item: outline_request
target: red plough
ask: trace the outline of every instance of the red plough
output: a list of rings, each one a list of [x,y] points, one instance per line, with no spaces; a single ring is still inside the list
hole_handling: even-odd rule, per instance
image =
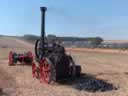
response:
[[[11,51],[9,53],[9,66],[16,65],[18,62],[22,64],[32,64],[33,60],[33,56],[31,51],[26,52],[22,54],[20,53],[18,53]]]

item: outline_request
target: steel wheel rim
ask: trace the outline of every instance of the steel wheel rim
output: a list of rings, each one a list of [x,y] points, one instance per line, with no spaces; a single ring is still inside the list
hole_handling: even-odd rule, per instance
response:
[[[40,68],[41,68],[40,72],[41,76],[41,83],[43,80],[43,82],[48,84],[49,82],[50,84],[50,74],[51,76],[50,69],[50,65],[47,60],[46,58],[42,60]]]

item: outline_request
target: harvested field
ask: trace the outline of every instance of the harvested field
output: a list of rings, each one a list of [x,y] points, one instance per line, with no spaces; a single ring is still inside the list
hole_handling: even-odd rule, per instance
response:
[[[90,49],[92,48],[66,48],[68,52],[69,51],[80,52],[92,52],[105,53],[109,53],[122,54],[128,54],[128,50],[124,50],[116,49],[108,49],[94,48]]]
[[[17,87],[15,86],[16,84],[15,80],[9,72],[10,71],[5,71],[1,66],[0,68],[0,96],[9,96],[9,94],[15,95],[16,91],[15,89]],[[1,65],[2,64],[6,62],[4,61],[0,61],[0,67]]]
[[[118,43],[116,44],[121,43],[128,43],[128,40],[106,40],[102,43]]]
[[[1,56],[0,54],[0,60],[7,59],[8,59],[8,55],[10,51],[14,51],[20,53],[27,52],[25,51],[30,51],[31,49],[31,52],[34,48],[35,47],[31,44],[21,40],[15,38],[9,37],[0,37],[0,52]]]
[[[33,48],[33,45],[24,41],[14,38],[10,37],[0,37],[0,48]]]
[[[81,65],[82,67],[82,76],[74,80],[68,80],[62,81],[54,85],[50,85],[42,84],[36,79],[32,78],[31,70],[31,66],[22,65],[12,66],[8,66],[8,61],[6,57],[8,53],[7,51],[11,49],[12,48],[5,48],[0,52],[4,52],[0,55],[0,81],[3,81],[0,84],[1,89],[3,90],[1,94],[3,94],[3,96],[49,96],[127,96],[128,94],[128,63],[128,55],[126,54],[122,54],[107,52],[96,52],[92,50],[93,51],[71,51],[69,52],[73,57],[76,63]],[[19,51],[27,50],[24,48],[20,49],[17,50]],[[28,49],[30,49],[28,45]],[[11,91],[8,90],[10,89]]]

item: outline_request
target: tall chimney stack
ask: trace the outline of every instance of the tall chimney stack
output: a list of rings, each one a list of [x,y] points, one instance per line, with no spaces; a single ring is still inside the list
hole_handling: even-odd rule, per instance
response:
[[[44,38],[45,36],[45,13],[47,9],[46,7],[40,7],[41,11],[41,37]]]
[[[41,57],[42,59],[45,49],[44,50],[45,46],[44,48],[45,40],[45,13],[47,9],[46,7],[40,7],[41,13],[41,43],[42,51],[42,55]]]

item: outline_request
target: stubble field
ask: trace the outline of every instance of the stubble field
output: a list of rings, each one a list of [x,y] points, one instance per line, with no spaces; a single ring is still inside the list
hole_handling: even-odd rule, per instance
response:
[[[8,66],[8,52],[11,50],[16,50],[17,52],[21,52],[30,50],[34,51],[33,50],[32,46],[22,41],[17,41],[17,39],[16,39],[12,42],[11,42],[12,38],[8,38],[10,44],[11,43],[18,42],[13,45],[13,47],[9,47],[5,48],[1,47],[0,50],[0,96],[127,96],[128,94],[128,55],[123,53],[114,52],[100,52],[84,50],[85,51],[77,51],[71,50],[67,52],[72,55],[76,64],[80,64],[82,68],[82,75],[74,80],[67,80],[60,83],[54,84],[56,85],[48,85],[40,83],[39,80],[32,78],[31,70],[31,66],[23,65],[12,66]],[[14,46],[18,44],[21,45],[22,43],[23,47],[20,47]]]

